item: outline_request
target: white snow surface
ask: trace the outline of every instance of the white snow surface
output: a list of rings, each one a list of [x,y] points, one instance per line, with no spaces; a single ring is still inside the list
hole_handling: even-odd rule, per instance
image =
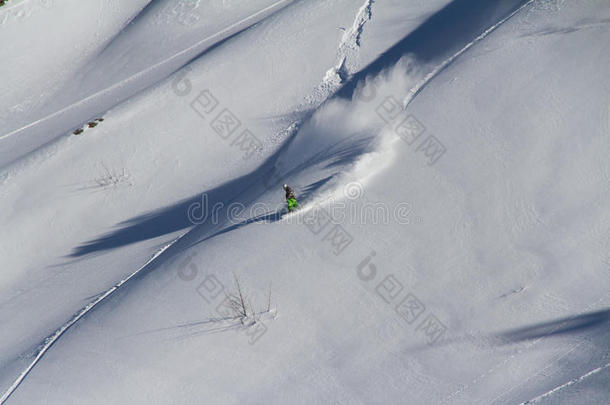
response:
[[[0,8],[0,323],[0,404],[521,404],[608,404],[610,395],[610,2],[604,0],[128,0],[11,0]],[[237,277],[250,313],[242,319],[223,304],[234,291]],[[294,187],[301,209],[285,214],[283,183]]]

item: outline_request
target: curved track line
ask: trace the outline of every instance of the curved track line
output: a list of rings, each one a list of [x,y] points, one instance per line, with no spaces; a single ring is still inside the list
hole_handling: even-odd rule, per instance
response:
[[[487,29],[473,40],[466,45],[452,56],[448,58],[426,75],[418,84],[411,89],[403,101],[403,108],[406,108],[428,83],[453,62],[473,46],[483,39],[523,9],[535,1],[536,0],[529,0],[511,13],[492,26]]]
[[[0,405],[4,404],[15,391],[31,371],[56,341],[76,323],[88,313],[110,296],[154,261],[168,249],[185,236],[192,231],[188,230],[158,251],[143,265],[127,277],[109,289],[82,309],[66,323],[58,329],[50,336],[45,339],[40,350],[28,366],[17,378],[9,388],[4,392],[0,398]],[[280,0],[267,8],[252,15],[241,22],[280,6],[282,4],[295,1],[296,0]],[[361,14],[370,9],[371,0],[367,0],[359,12],[356,17],[356,21],[363,18]],[[293,131],[298,130],[299,121],[295,121],[288,127],[288,131]],[[236,23],[222,31],[226,32],[241,23]],[[175,57],[188,51],[188,49],[177,54],[170,58],[170,59]],[[220,32],[200,42],[201,43],[215,36],[220,35]],[[141,74],[146,71],[143,71],[125,80],[130,80],[134,77]],[[101,92],[107,91],[113,87],[122,84],[119,83]],[[359,27],[361,30],[366,21],[363,21]],[[77,102],[68,108],[78,104]],[[86,99],[79,101],[83,103]],[[53,114],[58,114],[62,112],[57,112]],[[94,94],[88,98],[94,97]],[[198,45],[194,45],[190,49]]]
[[[123,80],[78,101],[51,114],[12,131],[4,135],[0,136],[0,141],[10,137],[36,125],[40,124],[53,118],[89,101],[123,86],[138,79],[152,71],[178,58],[207,43],[226,36],[238,31],[241,28],[248,24],[252,25],[261,21],[251,22],[262,15],[271,13],[296,0],[279,0],[271,5],[239,21],[234,23],[220,31],[169,57]]]
[[[520,405],[528,404],[536,402],[541,399],[553,394],[558,391],[564,388],[572,385],[582,381],[590,376],[599,372],[609,367],[610,367],[610,363],[592,370],[589,372],[577,378],[571,380],[545,393],[525,402],[521,403]]]
[[[139,273],[170,247],[188,233],[187,231],[158,251],[142,266],[126,278],[122,280],[79,311],[75,316],[44,340],[41,348],[34,359],[30,363],[27,368],[23,371],[8,389],[4,392],[0,398],[0,405],[4,404],[7,399],[9,398],[44,355],[51,347],[64,333],[84,316],[116,291],[128,281]]]
[[[440,403],[443,404],[450,400],[457,395],[467,390],[475,384],[478,384],[481,379],[486,377],[518,356],[536,345],[547,337],[553,334],[553,333],[561,328],[562,324],[561,323],[544,335],[537,338],[531,342],[517,349],[517,351],[496,364],[488,370],[443,399]],[[603,296],[595,302],[585,307],[586,312],[596,307],[610,296],[610,295]],[[581,344],[581,342],[569,348],[567,354]],[[513,388],[510,389],[494,399],[494,401],[498,399]]]

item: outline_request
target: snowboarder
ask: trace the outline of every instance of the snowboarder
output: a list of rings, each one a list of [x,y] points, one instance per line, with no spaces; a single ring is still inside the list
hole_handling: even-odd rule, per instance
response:
[[[294,191],[293,189],[286,184],[282,185],[285,192],[285,196],[288,208],[288,211],[291,212],[298,208],[298,203],[295,196]]]

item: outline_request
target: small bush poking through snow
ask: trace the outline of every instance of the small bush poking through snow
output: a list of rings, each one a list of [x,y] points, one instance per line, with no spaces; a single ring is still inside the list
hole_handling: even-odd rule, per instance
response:
[[[235,318],[241,320],[242,324],[247,325],[252,325],[258,323],[257,315],[268,313],[271,313],[271,286],[269,290],[266,310],[257,313],[254,307],[241,286],[240,281],[236,275],[234,275],[235,290],[229,294],[225,293],[228,305],[232,312]]]
[[[120,173],[109,170],[103,162],[102,166],[104,170],[104,174],[101,176],[95,179],[96,184],[101,188],[112,186],[116,186],[122,184],[133,185],[129,179],[129,175],[126,173],[124,167]]]

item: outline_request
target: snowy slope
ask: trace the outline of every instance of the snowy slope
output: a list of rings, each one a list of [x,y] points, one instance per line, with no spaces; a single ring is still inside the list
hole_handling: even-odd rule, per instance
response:
[[[250,1],[248,5],[239,7],[217,2],[206,4],[205,10],[201,10],[199,1],[186,1],[176,2],[151,0],[125,23],[121,30],[109,31],[101,22],[84,36],[85,42],[74,47],[76,53],[61,58],[58,66],[44,66],[49,56],[63,50],[66,45],[41,49],[36,60],[26,61],[39,71],[49,68],[56,69],[61,77],[67,75],[66,80],[41,81],[38,89],[20,77],[24,71],[8,69],[7,76],[9,80],[16,76],[16,98],[22,101],[5,114],[7,128],[12,130],[0,137],[0,164],[5,165],[55,138],[64,131],[73,129],[102,112],[166,77],[180,67],[235,34],[253,25],[289,4],[292,0],[271,0]],[[86,10],[80,10],[76,15],[95,13],[101,14],[99,22],[108,18],[112,22],[117,11],[121,11],[118,5],[108,7],[100,3],[89,3]],[[53,94],[53,99],[49,102],[42,98],[31,100],[33,90]],[[73,14],[75,9],[72,4],[66,4],[61,8],[52,11],[59,15]],[[27,46],[32,39],[26,35],[22,45],[7,50],[7,58]],[[75,34],[63,29],[59,29],[67,36]],[[32,92],[23,98],[22,91]],[[110,13],[109,18],[104,15],[105,9]],[[49,3],[45,8],[51,7],[55,3]]]
[[[286,52],[298,55],[294,40],[276,45],[259,41],[260,62],[264,67],[274,54],[278,73],[271,78],[267,69],[258,69],[258,77],[238,64],[227,72],[226,56],[239,54],[252,60],[252,34],[228,49],[217,48],[210,62],[199,60],[174,77],[164,82],[150,95],[142,95],[127,105],[117,107],[98,127],[88,130],[81,136],[64,137],[5,169],[2,190],[6,198],[3,222],[20,236],[5,234],[3,245],[3,286],[3,310],[12,315],[3,336],[2,362],[18,369],[22,368],[23,356],[35,353],[40,342],[86,303],[142,265],[159,246],[171,240],[192,225],[186,215],[186,206],[178,204],[174,210],[160,210],[166,214],[160,222],[155,215],[140,226],[117,235],[109,241],[88,249],[87,242],[111,231],[114,225],[184,199],[199,199],[199,192],[216,186],[258,164],[259,155],[244,161],[244,153],[208,129],[201,134],[202,118],[187,106],[210,83],[233,83],[233,88],[213,87],[214,95],[238,115],[260,139],[270,146],[263,153],[268,154],[278,142],[276,135],[290,119],[272,118],[288,103],[294,111],[321,84],[326,71],[339,60],[343,34],[336,26],[351,26],[363,4],[351,1],[352,13],[335,24],[333,20],[346,5],[337,3],[334,10],[321,2],[309,7],[310,20],[304,20],[300,14],[288,11],[281,21],[268,23],[290,32],[297,31],[303,44],[314,43],[321,63],[306,80],[296,83],[304,89],[302,94],[284,85],[291,74],[309,61],[308,55],[285,57]],[[244,97],[242,107],[230,95],[243,86],[242,82],[258,86],[253,91],[262,95],[273,88],[283,91],[271,91],[265,110],[252,111],[253,119],[246,114],[253,104],[261,105],[259,100]],[[42,223],[56,238],[51,238],[38,232]],[[280,31],[269,40],[281,41],[286,35]],[[181,182],[168,181],[176,175],[175,170],[181,171]],[[219,190],[223,195],[236,192],[226,188]],[[325,24],[335,41],[328,41]],[[10,380],[15,376],[12,370],[4,375]],[[269,32],[269,26],[260,26],[258,31]],[[203,76],[198,71],[206,73],[212,66],[215,70]],[[183,93],[192,85],[190,97]],[[300,26],[293,23],[295,19],[302,20]],[[308,98],[308,106],[316,100]],[[321,59],[323,49],[327,56]],[[231,76],[231,82],[222,79]]]
[[[608,5],[605,1],[453,2],[324,0],[304,2],[184,2],[175,7],[156,1],[115,8],[78,40],[94,42],[95,55],[55,81],[33,68],[40,81],[31,91],[19,86],[1,102],[2,108],[61,84],[63,91],[48,96],[51,103],[5,114],[0,197],[3,229],[0,246],[3,333],[0,337],[0,402],[13,403],[523,403],[603,403],[608,396],[609,316],[609,159]],[[245,289],[248,303],[258,310],[257,323],[236,319],[221,306],[225,291],[232,291],[234,274]],[[104,88],[112,88],[108,95],[54,117],[41,130],[27,124],[49,115],[55,107],[72,105]],[[282,182],[294,185],[304,209],[287,217],[282,213]],[[241,122],[235,133],[211,128],[219,112]],[[103,112],[104,121],[78,135],[61,134]],[[168,58],[170,63],[124,87],[122,82]],[[87,10],[45,7],[59,21]],[[60,48],[70,35],[51,25]],[[34,35],[33,27],[23,23],[15,32]],[[72,57],[60,54],[52,70]],[[9,63],[8,76],[19,69]]]

